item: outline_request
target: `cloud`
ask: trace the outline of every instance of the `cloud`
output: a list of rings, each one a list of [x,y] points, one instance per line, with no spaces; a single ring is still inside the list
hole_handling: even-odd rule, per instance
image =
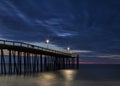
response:
[[[70,31],[66,29],[65,30],[63,26],[62,28],[60,21],[63,19],[56,18],[52,18],[48,20],[35,20],[35,24],[38,25],[45,27],[46,29],[54,34],[59,37],[67,37],[74,36],[78,35],[78,33],[74,31]],[[57,24],[57,25],[56,26],[56,24]]]
[[[69,33],[57,33],[57,36],[62,37],[73,36],[73,34]]]
[[[60,18],[52,18],[45,21],[45,23],[49,25],[59,25],[63,22],[65,22]]]
[[[4,13],[5,11],[5,14],[9,14],[7,15],[13,18],[17,17],[17,19],[18,17],[20,21],[20,19],[24,22],[30,24],[31,21],[30,20],[23,12],[18,9],[20,8],[18,8],[13,4],[12,3],[12,2],[6,0],[2,1],[5,3],[1,3],[2,5],[2,9]]]
[[[65,0],[54,1],[44,0],[18,0],[20,1],[12,0],[1,0],[0,3],[0,38],[5,39],[15,40],[29,42],[44,42],[45,39],[48,38],[52,39],[55,45],[61,46],[64,47],[69,46],[73,49],[78,50],[73,52],[79,52],[83,57],[95,57],[103,55],[118,55],[120,51],[120,45],[119,47],[120,41],[120,33],[119,35],[120,29],[120,23],[119,25],[120,18],[120,14],[119,10],[120,6],[120,2],[119,0],[109,1],[109,3],[105,0],[99,1],[91,0],[93,1],[86,0],[88,1],[74,0],[69,0],[71,1]]]
[[[97,57],[102,58],[112,59],[116,59],[120,60],[120,55],[102,55]]]
[[[72,53],[93,53],[95,51],[85,50],[71,50]]]
[[[32,44],[46,48],[47,48],[51,49],[60,51],[64,52],[62,51],[67,52],[65,49],[57,45],[53,44],[51,44],[51,43],[47,45],[46,43],[40,42],[42,43],[35,42],[34,43],[30,43]]]

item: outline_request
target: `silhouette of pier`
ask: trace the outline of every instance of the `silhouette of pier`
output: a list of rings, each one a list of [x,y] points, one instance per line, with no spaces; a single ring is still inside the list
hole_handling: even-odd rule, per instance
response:
[[[73,54],[66,52],[59,51],[46,48],[34,45],[21,42],[12,41],[4,40],[0,40],[0,74],[28,74],[41,72],[46,71],[50,71],[62,69],[74,68],[78,68],[79,64],[79,56],[77,54]]]

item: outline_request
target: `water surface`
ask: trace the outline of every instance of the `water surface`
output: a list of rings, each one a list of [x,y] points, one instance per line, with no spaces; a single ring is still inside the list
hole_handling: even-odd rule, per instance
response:
[[[1,75],[0,78],[0,86],[120,86],[120,65],[80,65],[79,70],[73,69],[68,69],[60,70],[52,72],[53,71],[49,72],[44,72],[32,75],[7,75],[5,76]]]

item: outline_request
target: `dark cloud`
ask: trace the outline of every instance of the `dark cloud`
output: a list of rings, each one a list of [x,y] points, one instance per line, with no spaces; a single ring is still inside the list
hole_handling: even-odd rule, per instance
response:
[[[0,37],[2,38],[16,40],[22,40],[28,42],[38,42],[43,41],[47,38],[50,38],[56,44],[64,47],[69,46],[75,49],[89,50],[103,53],[104,54],[108,53],[113,54],[119,54],[120,52],[120,45],[119,47],[120,41],[120,33],[119,35],[120,29],[120,1],[118,0],[66,0],[16,0],[1,0],[0,3]]]

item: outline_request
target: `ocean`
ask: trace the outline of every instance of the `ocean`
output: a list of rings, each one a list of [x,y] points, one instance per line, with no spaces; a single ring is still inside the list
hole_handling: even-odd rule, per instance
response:
[[[81,64],[80,63],[78,71],[77,69],[67,69],[52,71],[41,72],[36,74],[26,75],[0,75],[0,86],[120,86],[120,65],[118,64]]]

